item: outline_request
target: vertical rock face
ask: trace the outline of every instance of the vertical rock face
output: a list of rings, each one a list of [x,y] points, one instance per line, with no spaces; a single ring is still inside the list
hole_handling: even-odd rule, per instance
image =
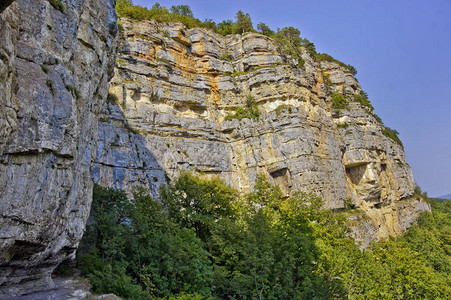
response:
[[[0,20],[0,216],[0,290],[5,291],[6,287],[20,282],[23,290],[27,282],[39,280],[48,281],[54,267],[73,253],[82,235],[89,212],[92,190],[91,176],[89,171],[92,150],[96,148],[98,129],[98,115],[108,92],[108,82],[113,73],[115,51],[113,41],[117,31],[116,17],[113,0],[76,0],[62,1],[63,7],[55,8],[47,0],[17,0],[0,14]]]
[[[258,34],[232,35],[224,37],[204,29],[187,29],[179,24],[162,24],[151,21],[135,22],[124,20],[115,72],[110,91],[118,97],[104,111],[106,117],[101,125],[110,127],[109,132],[121,131],[123,135],[107,139],[98,149],[104,156],[96,159],[94,180],[128,189],[142,182],[142,178],[155,178],[155,182],[159,182],[163,170],[170,179],[177,177],[181,170],[194,170],[205,176],[219,176],[232,186],[244,192],[251,190],[258,174],[262,174],[288,194],[295,189],[322,195],[327,208],[343,209],[346,205],[361,209],[372,220],[369,234],[374,238],[400,233],[408,227],[395,225],[410,223],[402,220],[407,209],[414,218],[424,207],[408,199],[413,193],[414,181],[410,167],[406,163],[402,146],[384,134],[384,127],[368,106],[354,100],[354,96],[362,91],[358,82],[346,68],[334,62],[317,62],[308,53],[304,52],[305,68],[297,67],[297,61],[283,57],[269,38]],[[338,110],[333,107],[332,92],[344,93],[348,107]],[[140,149],[147,149],[147,157],[153,158],[150,164],[135,154],[133,142],[138,140]],[[254,119],[250,113],[256,108],[260,111],[260,116]],[[124,120],[117,122],[118,109],[124,113]],[[363,241],[366,237],[357,232],[354,236]],[[249,117],[239,118],[240,113]],[[147,164],[153,168],[141,168]]]

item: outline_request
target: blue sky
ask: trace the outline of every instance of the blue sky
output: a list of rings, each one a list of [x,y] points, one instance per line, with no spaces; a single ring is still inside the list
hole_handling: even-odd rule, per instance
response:
[[[357,77],[363,89],[367,92],[376,112],[388,127],[398,130],[405,147],[407,161],[412,167],[417,184],[432,197],[451,193],[451,0],[350,0],[268,1],[264,0],[238,1],[234,0],[220,1],[158,1],[162,5],[167,7],[180,4],[186,4],[190,6],[195,16],[202,20],[210,18],[217,22],[227,19],[233,19],[239,9],[250,14],[255,28],[257,23],[263,22],[273,29],[291,26],[299,28],[302,36],[314,42],[318,52],[325,52],[347,64],[355,66],[358,71]],[[133,0],[133,3],[151,7],[156,1]]]

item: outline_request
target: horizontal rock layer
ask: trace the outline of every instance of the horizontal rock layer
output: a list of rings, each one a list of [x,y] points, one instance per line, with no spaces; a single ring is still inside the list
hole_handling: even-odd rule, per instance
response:
[[[89,212],[92,195],[92,183],[89,168],[96,146],[98,131],[98,116],[108,92],[108,81],[113,74],[115,51],[113,42],[117,31],[116,15],[113,0],[76,0],[62,1],[64,9],[57,9],[45,0],[17,0],[0,14],[0,213],[0,299],[12,291],[23,292],[37,284],[36,280],[51,284],[50,273],[60,262],[74,254],[82,235]],[[12,288],[13,284],[21,284],[20,289]]]
[[[313,192],[323,196],[326,208],[343,209],[345,204],[365,211],[372,221],[373,232],[367,231],[374,238],[400,233],[409,226],[400,226],[401,230],[393,229],[396,224],[404,223],[406,206],[395,205],[398,201],[407,199],[413,195],[414,182],[412,171],[406,162],[403,147],[383,134],[384,127],[370,110],[359,103],[350,101],[346,109],[337,110],[332,108],[331,97],[333,91],[344,93],[350,100],[362,90],[358,82],[344,67],[332,62],[317,62],[307,53],[303,53],[304,69],[296,67],[298,61],[282,56],[270,38],[252,33],[224,37],[204,29],[188,29],[180,24],[162,24],[151,21],[135,22],[123,18],[115,72],[110,91],[115,96],[104,107],[100,133],[103,137],[93,169],[94,181],[128,190],[146,181],[155,190],[165,177],[174,179],[184,170],[193,170],[206,177],[219,176],[232,186],[244,192],[251,191],[258,175],[262,174],[279,186],[288,195],[294,190]],[[259,118],[231,118],[240,109],[249,110],[252,105],[246,106],[246,102],[254,102],[260,112]],[[379,230],[383,207],[393,209],[393,217]],[[426,207],[413,205],[415,216]],[[357,232],[356,238],[365,240]]]

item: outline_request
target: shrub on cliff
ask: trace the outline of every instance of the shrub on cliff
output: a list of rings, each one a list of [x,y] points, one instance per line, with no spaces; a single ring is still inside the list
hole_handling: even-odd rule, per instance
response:
[[[368,94],[362,90],[358,93],[354,94],[354,101],[357,102],[358,102],[363,106],[367,108],[371,111],[375,110],[374,109],[371,103],[368,99]]]
[[[398,136],[399,132],[396,130],[392,129],[389,127],[384,127],[383,131],[382,129],[382,134],[391,139],[401,146],[402,148],[403,146],[402,141],[400,140]]]
[[[228,19],[229,20],[225,20],[217,24],[217,32],[225,36],[226,36],[233,33],[233,21]]]
[[[337,109],[346,109],[348,105],[348,104],[344,95],[340,93],[336,92],[333,92],[331,96],[331,98],[332,108]]]
[[[62,12],[66,11],[65,10],[65,7],[63,3],[62,4],[61,0],[49,0],[49,3],[56,9]]]
[[[241,120],[245,118],[254,119],[258,119],[260,116],[260,112],[257,104],[254,97],[250,95],[249,94],[246,98],[245,106],[243,107],[239,107],[233,112],[235,113],[230,114],[225,117],[225,120],[231,120],[236,119]]]
[[[337,63],[340,66],[344,68],[348,71],[353,75],[355,76],[357,73],[357,72],[356,68],[351,65],[347,65],[344,63],[340,61],[325,53],[316,53],[315,52],[314,57],[317,61],[325,61]]]

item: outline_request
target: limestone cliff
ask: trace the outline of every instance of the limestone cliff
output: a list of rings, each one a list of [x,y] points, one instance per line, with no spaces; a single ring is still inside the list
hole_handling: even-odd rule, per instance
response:
[[[92,183],[89,170],[92,150],[95,150],[98,132],[98,115],[108,92],[108,82],[113,74],[114,54],[114,40],[117,30],[115,0],[74,0],[62,1],[62,6],[54,7],[47,0],[17,0],[0,14],[0,199],[0,293],[14,294],[14,284],[21,283],[20,293],[26,292],[28,281],[32,287],[38,281],[50,283],[50,273],[61,261],[73,255],[84,230],[86,220],[89,214],[92,191]]]
[[[326,207],[338,210],[351,206],[362,211],[349,217],[356,238],[366,244],[373,239],[401,233],[413,223],[420,212],[428,206],[412,197],[414,184],[412,173],[406,162],[402,146],[383,134],[384,127],[368,108],[351,99],[362,90],[358,82],[347,69],[334,62],[317,62],[307,53],[302,54],[306,64],[301,68],[297,60],[284,57],[269,37],[253,33],[225,37],[203,29],[187,29],[179,24],[159,24],[151,21],[137,22],[122,20],[123,31],[115,41],[117,26],[113,0],[67,0],[54,7],[46,0],[17,0],[6,8],[8,0],[0,8],[0,296],[24,293],[39,282],[51,284],[50,275],[55,266],[73,255],[83,232],[90,208],[92,181],[127,190],[139,185],[148,186],[156,196],[159,187],[185,170],[193,170],[204,176],[219,176],[232,186],[244,192],[251,190],[258,175],[262,174],[279,186],[288,195],[294,190],[313,192],[322,196]],[[348,100],[346,107],[337,111],[332,105],[333,91],[343,92]],[[242,118],[247,112],[259,109],[259,114]],[[114,75],[107,102],[108,81]],[[118,60],[114,50],[119,42]]]
[[[204,29],[188,29],[180,24],[162,24],[151,21],[135,22],[123,18],[115,71],[110,90],[116,97],[104,106],[98,154],[93,167],[94,180],[103,184],[126,189],[146,183],[155,189],[167,177],[176,178],[182,170],[194,170],[203,176],[219,176],[232,186],[244,192],[251,190],[258,174],[262,174],[288,194],[295,189],[322,195],[327,208],[343,209],[346,204],[365,212],[359,219],[365,232],[355,231],[355,237],[366,244],[373,239],[405,231],[419,212],[428,208],[416,200],[407,200],[413,195],[414,181],[411,170],[406,162],[402,146],[383,134],[384,127],[369,108],[351,99],[362,90],[359,83],[347,69],[334,62],[317,62],[304,50],[305,68],[297,67],[297,61],[282,56],[270,38],[259,34],[231,35],[225,37]],[[339,110],[332,108],[331,97],[333,91],[344,93],[348,100],[347,107]],[[250,109],[249,100],[261,112],[258,118],[233,118],[237,110]]]

